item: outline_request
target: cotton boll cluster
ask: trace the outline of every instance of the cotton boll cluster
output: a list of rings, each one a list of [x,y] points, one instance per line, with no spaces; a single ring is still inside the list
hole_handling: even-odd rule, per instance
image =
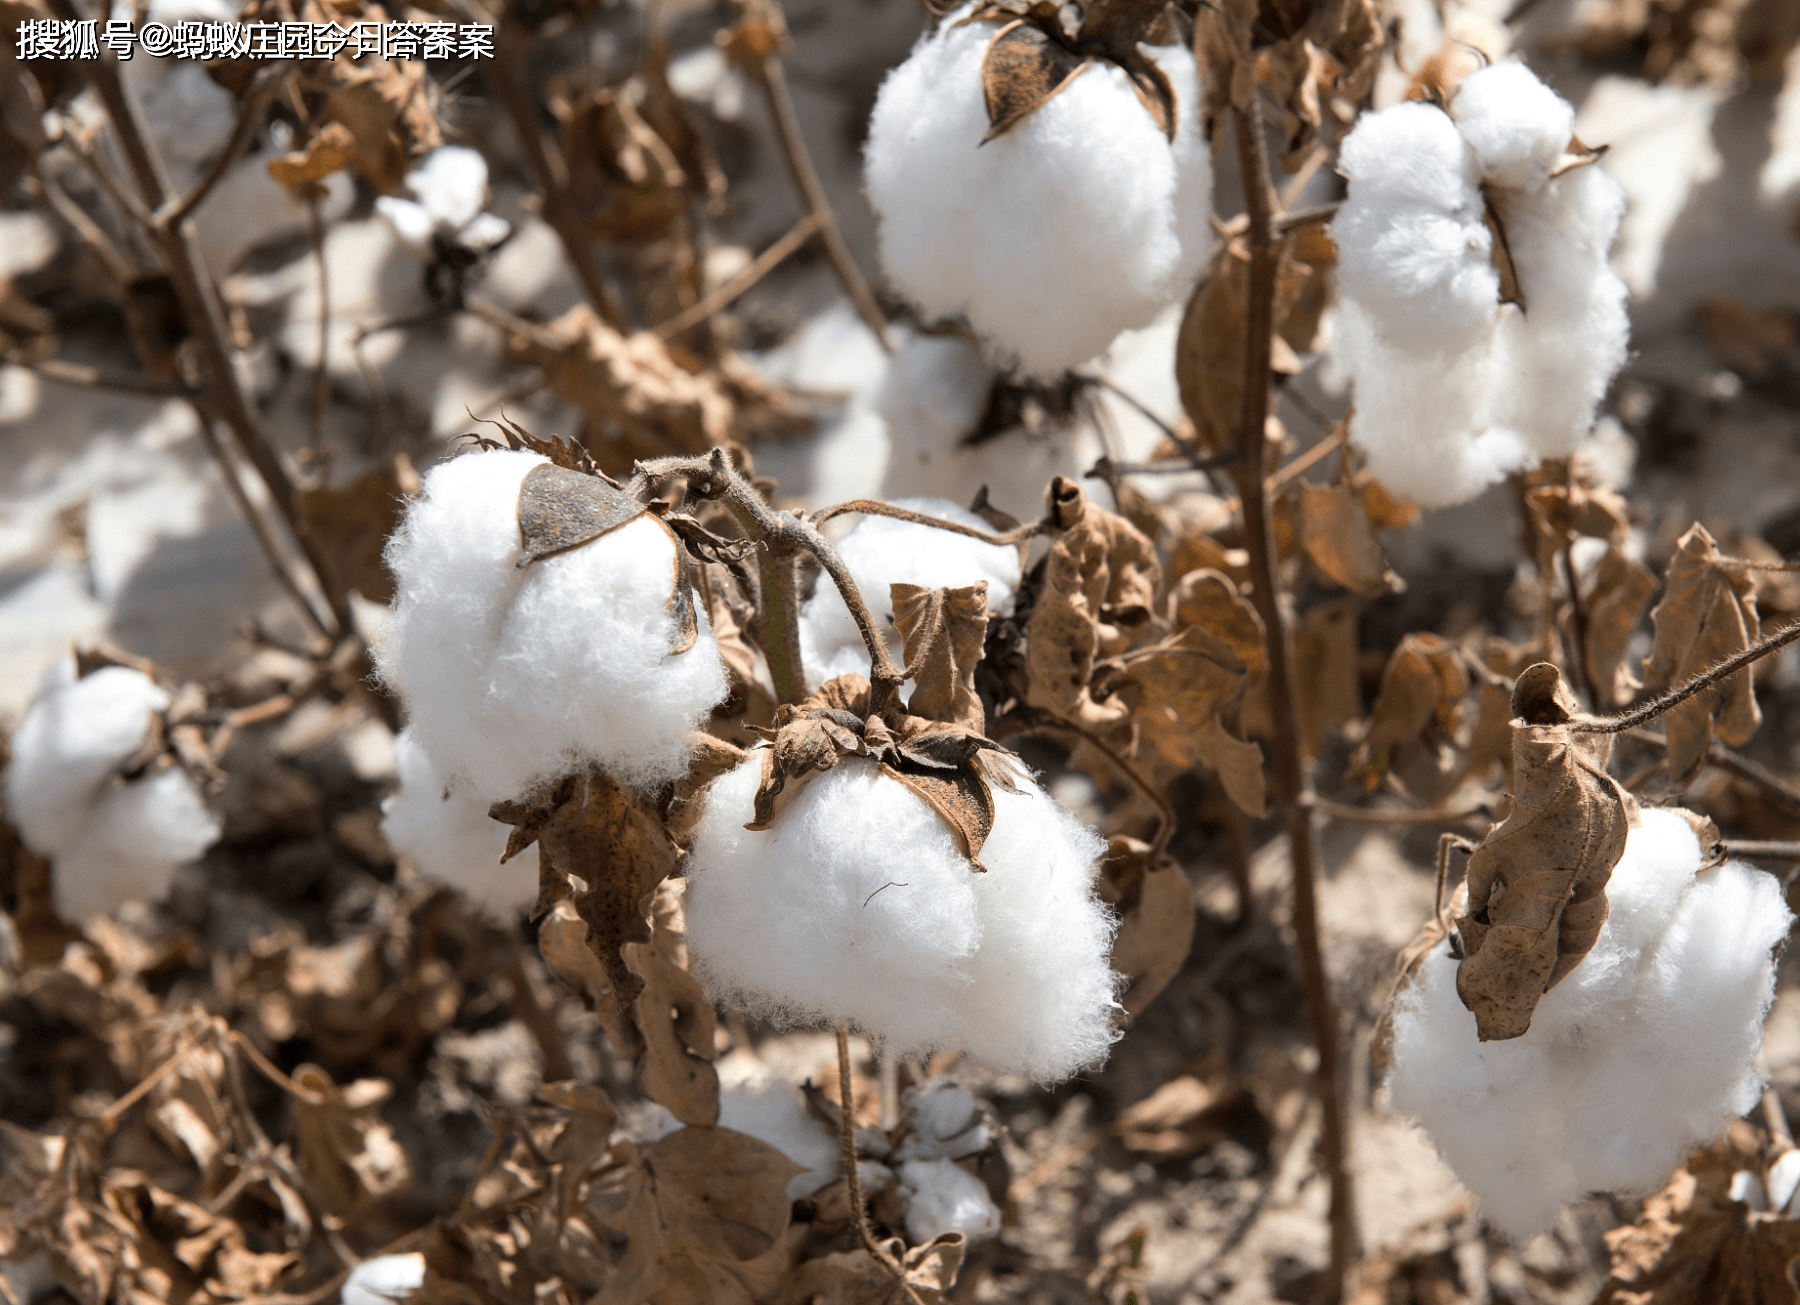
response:
[[[375,208],[407,246],[420,253],[432,253],[435,240],[445,240],[475,252],[495,249],[510,233],[510,224],[496,215],[482,211],[488,192],[488,168],[482,155],[470,147],[441,146],[433,150],[405,177],[405,186],[411,197],[381,196],[375,202]]]
[[[1558,170],[1572,141],[1573,110],[1520,63],[1500,63],[1461,82],[1448,112],[1416,101],[1364,116],[1344,143],[1339,164],[1350,192],[1331,229],[1340,251],[1340,299],[1332,329],[1333,347],[1356,388],[1351,434],[1386,487],[1430,508],[1465,501],[1513,470],[1572,452],[1590,430],[1596,405],[1626,351],[1625,287],[1606,262],[1624,208],[1620,186],[1595,165]],[[1524,307],[1502,304],[1494,234],[1485,221],[1490,207],[1504,233]]]
[[[715,782],[707,793],[688,869],[687,937],[697,970],[713,993],[783,1024],[850,1022],[900,1055],[956,1046],[997,1069],[1054,1081],[1102,1061],[1113,1038],[1115,976],[1107,965],[1113,921],[1092,890],[1103,842],[1021,773],[1017,794],[994,786],[995,824],[980,854],[987,873],[977,873],[958,851],[948,824],[922,799],[863,758],[846,758],[792,790],[767,831],[748,831],[762,760],[755,756]]]
[[[945,1232],[961,1231],[973,1242],[997,1235],[1003,1219],[986,1187],[975,1175],[953,1162],[985,1151],[993,1141],[985,1113],[973,1095],[949,1079],[934,1078],[906,1093],[900,1143],[894,1153],[899,1183],[897,1190],[910,1240],[919,1245]]]
[[[394,749],[399,788],[382,802],[382,833],[395,853],[406,857],[420,874],[459,890],[486,914],[503,922],[534,906],[538,893],[538,848],[534,845],[505,864],[500,864],[510,829],[488,817],[488,804],[465,786],[446,777],[414,738],[411,730],[404,730],[396,740]]]
[[[882,85],[871,120],[864,162],[867,191],[878,214],[881,263],[895,286],[928,318],[963,315],[1000,360],[1047,379],[1102,352],[1120,331],[1144,325],[1190,288],[1210,249],[1211,170],[1207,145],[1198,128],[1198,74],[1190,51],[1180,46],[1148,49],[1173,85],[1178,106],[1176,139],[1170,142],[1118,67],[1099,59],[1012,129],[983,145],[990,124],[983,93],[982,65],[995,23],[960,23],[968,8],[944,18]]]
[[[651,786],[673,779],[686,768],[685,738],[727,694],[726,675],[703,609],[694,647],[675,655],[678,625],[671,599],[676,580],[678,546],[661,522],[646,515],[579,547],[518,567],[523,550],[516,509],[525,474],[547,459],[524,451],[464,453],[432,469],[387,549],[387,561],[396,578],[396,605],[374,648],[380,674],[405,700],[414,740],[448,776],[467,782],[473,795],[489,801],[515,797],[582,766],[600,766],[630,786]]]
[[[4,792],[6,808],[29,849],[54,860],[55,909],[71,922],[114,910],[127,900],[160,898],[178,868],[199,858],[218,838],[221,827],[188,774],[177,766],[154,764],[140,777],[128,780],[119,771],[149,739],[154,715],[170,706],[170,696],[142,673],[123,667],[105,667],[77,680],[69,665],[35,701],[13,736]]]
[[[919,1087],[907,1089],[904,1098],[903,1138],[896,1152],[897,1159],[960,1159],[986,1150],[993,1140],[985,1113],[972,1093],[949,1079],[938,1077],[928,1080]]]
[[[1394,1006],[1389,1089],[1394,1107],[1419,1119],[1450,1166],[1480,1199],[1487,1219],[1520,1240],[1550,1226],[1562,1206],[1593,1190],[1652,1190],[1664,1181],[1690,1146],[1705,1143],[1757,1101],[1761,1088],[1755,1062],[1775,982],[1772,949],[1785,938],[1792,920],[1777,880],[1735,861],[1698,872],[1703,851],[1689,822],[1677,811],[1645,809],[1607,886],[1611,913],[1594,948],[1566,979],[1543,997],[1523,1038],[1483,1043],[1455,988],[1457,965],[1444,942],[1430,954]]]
[[[986,581],[989,611],[1005,612],[1021,579],[1021,566],[1017,547],[990,544],[952,531],[872,514],[859,521],[838,548],[877,626],[887,631],[890,646],[898,658],[903,649],[891,619],[890,585],[908,582],[928,588],[962,587]],[[800,617],[801,652],[810,690],[835,676],[848,673],[870,674],[868,650],[844,599],[830,579],[822,576]],[[896,499],[894,506],[991,533],[991,524],[945,498]]]

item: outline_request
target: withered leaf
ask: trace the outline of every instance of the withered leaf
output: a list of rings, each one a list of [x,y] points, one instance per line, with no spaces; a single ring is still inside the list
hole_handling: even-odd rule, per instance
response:
[[[1165,1162],[1192,1156],[1230,1135],[1230,1115],[1245,1096],[1242,1083],[1222,1057],[1209,1057],[1159,1086],[1154,1092],[1122,1110],[1111,1129],[1129,1151]]]
[[[1305,484],[1300,487],[1299,504],[1301,543],[1308,557],[1331,581],[1360,596],[1376,597],[1403,589],[1405,584],[1390,570],[1360,494],[1346,486]]]
[[[623,949],[625,960],[643,985],[634,1005],[634,1015],[646,1049],[640,1077],[646,1093],[688,1125],[712,1125],[718,1118],[719,1082],[710,1060],[715,1054],[716,1012],[688,968],[679,896],[673,883],[664,885],[657,895],[654,937],[647,943],[628,943]]]
[[[1386,667],[1364,738],[1350,759],[1349,768],[1371,792],[1390,774],[1401,780],[1415,796],[1433,802],[1451,788],[1462,773],[1449,746],[1459,724],[1462,703],[1470,688],[1469,673],[1453,644],[1433,634],[1408,634],[1395,649]]]
[[[339,591],[356,590],[367,600],[378,603],[390,602],[394,595],[393,579],[383,563],[383,548],[399,522],[404,508],[404,496],[417,491],[420,480],[403,454],[386,465],[370,471],[341,489],[318,488],[302,491],[295,498],[300,527],[334,574]]]
[[[1290,348],[1302,354],[1316,352],[1319,347],[1319,323],[1330,300],[1338,252],[1327,225],[1315,222],[1292,233],[1281,257],[1276,305],[1278,334]]]
[[[1641,685],[1626,659],[1627,648],[1658,584],[1652,571],[1611,543],[1596,572],[1592,593],[1587,597],[1582,647],[1589,682],[1601,704],[1623,705]]]
[[[1491,235],[1491,261],[1499,280],[1499,304],[1516,304],[1522,312],[1529,312],[1515,263],[1503,218],[1490,187],[1484,184],[1482,188],[1484,203],[1483,220]]]
[[[1236,449],[1243,410],[1243,378],[1245,370],[1245,323],[1249,299],[1250,277],[1248,247],[1240,237],[1220,240],[1202,280],[1186,306],[1176,345],[1176,373],[1182,404],[1202,447],[1209,453],[1218,454]]]
[[[1171,622],[1177,630],[1198,626],[1225,642],[1244,663],[1247,677],[1253,681],[1261,679],[1267,666],[1264,628],[1259,614],[1228,576],[1209,568],[1200,568],[1183,575],[1169,596],[1169,614]]]
[[[1555,665],[1540,662],[1520,674],[1513,692],[1514,795],[1511,813],[1483,839],[1467,865],[1468,904],[1456,923],[1464,952],[1457,973],[1457,994],[1476,1017],[1479,1038],[1484,1041],[1522,1037],[1542,996],[1575,968],[1592,947],[1610,911],[1604,888],[1624,849],[1628,828],[1637,821],[1637,805],[1590,753],[1595,736],[1572,735],[1568,727],[1577,709]]]
[[[626,1142],[613,1147],[608,1164],[593,1177],[586,1205],[601,1226],[627,1239],[605,1298],[620,1305],[641,1305],[649,1301],[748,1302],[754,1298],[745,1280],[754,1261],[781,1248],[791,1214],[785,1184],[802,1169],[773,1146],[728,1129],[690,1125],[645,1148]]]
[[[990,126],[981,143],[985,144],[1011,129],[1074,79],[1092,60],[1075,52],[1034,24],[1019,18],[1001,27],[991,39],[982,64],[983,90]]]
[[[1655,687],[1678,685],[1751,645],[1761,635],[1753,580],[1744,570],[1729,568],[1708,531],[1696,522],[1681,538],[1666,574],[1664,595],[1651,614],[1655,641],[1644,667],[1646,684]],[[1743,745],[1755,732],[1762,717],[1753,692],[1753,668],[1748,668],[1690,698],[1665,714],[1669,776],[1676,784],[1689,784],[1704,763],[1715,730],[1729,745]]]
[[[1092,505],[1075,483],[1058,476],[1049,488],[1048,503],[1055,532],[1044,570],[1044,584],[1028,622],[1026,663],[1029,701],[1087,729],[1107,729],[1123,720],[1129,710],[1125,703],[1089,694],[1096,657],[1115,656],[1130,646],[1134,631],[1148,622],[1161,571],[1149,539],[1122,517]]]
[[[605,1031],[616,1054],[634,1059],[644,1054],[645,1044],[633,1018],[631,1005],[620,1003],[597,956],[587,944],[587,926],[577,913],[571,900],[559,900],[541,921],[538,932],[539,949],[547,966],[565,983],[582,995]]]
[[[1705,1152],[1694,1152],[1659,1193],[1648,1198],[1636,1222],[1603,1234],[1611,1259],[1611,1273],[1595,1299],[1595,1305],[1682,1305],[1703,1300],[1709,1305],[1790,1305],[1800,1299],[1796,1273],[1800,1268],[1800,1220],[1757,1211],[1731,1196],[1732,1184],[1743,1161],[1723,1144]]]
[[[1194,20],[1194,48],[1202,69],[1203,103],[1203,129],[1206,139],[1213,140],[1216,122],[1227,108],[1246,109],[1256,86],[1256,65],[1252,49],[1253,33],[1258,17],[1258,0],[1222,0],[1201,6]]]
[[[289,190],[299,192],[350,163],[356,154],[356,138],[349,127],[338,121],[331,121],[324,124],[301,149],[276,156],[267,163],[267,170],[270,177]]]
[[[116,1230],[128,1230],[129,1249],[117,1259],[116,1298],[134,1301],[187,1300],[246,1300],[268,1295],[303,1266],[300,1252],[258,1253],[249,1250],[241,1225],[154,1185],[145,1174],[126,1168],[109,1169],[100,1181],[101,1214]]]
[[[776,1305],[913,1305],[940,1305],[956,1282],[966,1250],[966,1237],[961,1232],[949,1232],[909,1251],[898,1237],[883,1244],[885,1249],[901,1266],[905,1287],[865,1248],[847,1252],[835,1251],[802,1262],[786,1280]]]
[[[546,463],[532,467],[521,483],[517,510],[523,553],[516,566],[523,568],[530,563],[598,539],[647,513],[645,505],[600,477]]]
[[[328,1213],[350,1215],[379,1199],[407,1189],[412,1177],[407,1157],[389,1126],[381,1119],[380,1108],[392,1094],[392,1085],[385,1079],[359,1079],[340,1088],[319,1065],[302,1065],[291,1075],[298,1092],[294,1103],[297,1158],[314,1200]]]
[[[1195,917],[1193,890],[1182,869],[1167,857],[1152,857],[1150,847],[1139,840],[1115,834],[1110,840],[1098,886],[1101,896],[1120,913],[1121,923],[1112,948],[1111,967],[1131,981],[1121,1001],[1128,1015],[1136,1018],[1179,972],[1190,951]]]
[[[983,581],[958,589],[929,589],[904,582],[890,585],[890,599],[895,622],[903,641],[907,675],[916,685],[906,708],[913,717],[944,723],[968,733],[981,734],[985,729],[985,714],[974,684],[975,665],[983,656],[987,619],[987,583]]]
[[[314,119],[322,124],[337,123],[347,129],[355,142],[350,163],[380,194],[399,191],[412,159],[442,144],[442,136],[430,98],[430,86],[423,62],[366,57],[356,60],[325,60],[306,63],[302,76],[308,96],[323,96],[323,105]],[[378,5],[369,5],[358,15],[365,20],[384,21],[387,13]]]

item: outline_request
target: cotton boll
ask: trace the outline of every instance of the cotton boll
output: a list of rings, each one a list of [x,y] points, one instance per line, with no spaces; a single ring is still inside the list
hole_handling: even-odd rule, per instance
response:
[[[698,610],[699,638],[688,652],[672,655],[678,625],[670,600],[676,576],[676,545],[664,525],[647,515],[587,544],[519,568],[521,541],[516,512],[521,481],[544,458],[523,451],[468,453],[433,468],[387,551],[398,586],[394,610],[374,650],[381,675],[403,696],[416,740],[445,772],[470,784],[472,793],[488,801],[514,797],[581,766],[599,765],[624,783],[643,788],[671,780],[686,768],[685,738],[726,695],[726,676],[704,610]]]
[[[1005,612],[1022,577],[1018,549],[989,543],[935,527],[874,515],[863,517],[841,543],[838,550],[877,626],[887,632],[890,646],[898,657],[902,646],[892,620],[890,585],[907,582],[929,588],[967,586],[985,580],[989,611]],[[815,688],[838,674],[871,672],[867,648],[844,599],[829,577],[822,575],[800,618],[801,651],[809,688]],[[896,499],[894,506],[984,531],[993,529],[984,519],[944,498]]]
[[[77,920],[112,911],[129,900],[156,900],[165,894],[177,869],[198,859],[219,838],[221,822],[208,808],[191,778],[177,766],[170,766],[130,783],[118,778],[106,786],[90,811],[86,829],[73,845],[55,854],[53,883],[56,912],[64,919]]]
[[[1185,47],[1148,49],[1174,86],[1178,107],[1177,139],[1168,141],[1120,69],[1100,59],[1000,138],[981,144],[990,127],[982,89],[981,63],[996,26],[988,21],[958,25],[966,10],[943,20],[884,82],[873,113],[865,156],[866,189],[878,214],[882,264],[892,282],[930,318],[963,315],[999,358],[1046,379],[1099,354],[1121,330],[1146,325],[1164,305],[1187,293],[1210,247],[1210,158],[1197,124],[1197,72]]]
[[[399,789],[383,801],[381,831],[395,853],[405,856],[422,875],[457,889],[490,917],[506,922],[534,906],[538,892],[538,849],[536,844],[503,865],[501,861],[511,830],[487,815],[489,805],[464,786],[447,780],[407,729],[395,741],[394,750]]]
[[[740,1065],[730,1059],[720,1066],[721,1085],[719,1125],[758,1139],[779,1150],[806,1170],[790,1179],[786,1190],[790,1200],[806,1199],[842,1174],[839,1141],[827,1127],[809,1112],[799,1088],[747,1056]]]
[[[348,1276],[341,1291],[341,1305],[391,1305],[396,1301],[404,1301],[423,1286],[425,1271],[424,1255],[417,1252],[374,1257],[356,1266]]]
[[[1646,809],[1607,888],[1611,913],[1591,954],[1540,1002],[1527,1035],[1511,1041],[1479,1043],[1474,1019],[1455,994],[1456,964],[1443,944],[1430,955],[1394,1006],[1390,1091],[1395,1108],[1418,1117],[1451,1167],[1481,1200],[1487,1219],[1520,1240],[1550,1226],[1562,1206],[1593,1190],[1650,1190],[1663,1183],[1690,1146],[1705,1143],[1756,1102],[1761,1090],[1755,1060],[1774,984],[1773,950],[1793,922],[1776,880],[1736,861],[1695,873],[1703,858],[1694,830],[1677,811]]]
[[[949,1159],[908,1160],[900,1166],[898,1191],[909,1240],[918,1246],[949,1232],[962,1232],[971,1243],[997,1236],[1002,1224],[1002,1216],[982,1182]]]
[[[1101,1061],[1111,1042],[1116,977],[1107,966],[1113,921],[1092,892],[1093,872],[1105,843],[1023,776],[1017,795],[995,787],[996,822],[980,856],[988,872],[978,874],[957,850],[948,826],[927,803],[866,759],[848,758],[797,785],[767,831],[745,830],[762,767],[754,757],[712,784],[695,838],[686,897],[688,941],[697,968],[713,993],[784,1024],[851,1022],[901,1055],[957,1046],[995,1068],[1053,1081]]]
[[[931,1078],[919,1087],[907,1089],[904,1098],[905,1110],[902,1126],[904,1138],[897,1153],[900,1160],[928,1159],[958,1159],[985,1151],[992,1141],[984,1112],[974,1095],[947,1078]]]
[[[405,185],[412,197],[382,196],[375,201],[376,211],[387,220],[404,243],[418,251],[429,251],[433,235],[442,234],[481,249],[497,245],[511,230],[503,219],[481,212],[488,190],[488,170],[484,157],[474,149],[457,146],[442,146],[429,152],[418,166],[406,175]]]
[[[1557,159],[1564,153],[1573,135],[1574,111],[1571,105],[1537,78],[1524,63],[1512,61],[1489,65],[1460,82],[1449,106],[1461,134],[1474,151],[1483,179],[1508,188],[1538,189],[1546,183]]]

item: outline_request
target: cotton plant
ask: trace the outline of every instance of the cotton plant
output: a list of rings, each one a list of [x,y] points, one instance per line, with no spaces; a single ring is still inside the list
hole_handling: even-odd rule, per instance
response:
[[[223,827],[185,767],[164,745],[164,715],[174,703],[170,693],[138,669],[109,664],[79,676],[73,658],[60,664],[13,734],[4,787],[5,809],[29,849],[52,860],[54,906],[58,915],[73,922],[114,910],[128,901],[160,899],[179,869],[199,859],[218,838]]]
[[[1150,7],[1098,0],[1071,28],[1051,6],[980,0],[943,17],[880,88],[865,150],[865,187],[878,216],[881,266],[894,287],[927,319],[964,317],[998,362],[1045,380],[1100,354],[1121,331],[1147,325],[1163,308],[1187,295],[1210,250],[1211,165],[1198,111],[1199,75],[1186,45],[1147,46]]]
[[[1575,451],[1592,429],[1595,408],[1627,353],[1626,287],[1607,263],[1608,250],[1623,214],[1623,191],[1573,135],[1573,108],[1520,63],[1507,61],[1471,74],[1450,92],[1444,105],[1416,100],[1364,115],[1343,143],[1338,166],[1349,182],[1347,197],[1331,228],[1340,256],[1332,348],[1354,385],[1350,438],[1386,488],[1430,509],[1465,501],[1508,474]]]

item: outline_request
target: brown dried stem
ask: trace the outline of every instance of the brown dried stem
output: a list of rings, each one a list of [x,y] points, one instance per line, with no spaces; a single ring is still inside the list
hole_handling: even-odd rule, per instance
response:
[[[669,339],[693,327],[731,304],[804,244],[822,225],[817,213],[809,213],[801,218],[790,230],[761,253],[741,272],[724,284],[674,317],[651,329],[660,338]]]
[[[94,368],[57,359],[32,360],[8,354],[4,359],[7,364],[24,368],[51,382],[72,387],[126,394],[148,398],[189,398],[189,392],[184,387],[160,384],[146,379],[109,376]]]
[[[1329,1264],[1314,1298],[1328,1305],[1341,1301],[1354,1250],[1353,1195],[1347,1157],[1345,1104],[1339,1059],[1337,1020],[1324,969],[1319,938],[1315,884],[1319,855],[1310,776],[1303,756],[1291,636],[1282,607],[1269,488],[1265,478],[1266,426],[1270,393],[1275,293],[1282,244],[1273,211],[1270,172],[1259,103],[1254,94],[1247,109],[1233,114],[1249,219],[1250,290],[1246,327],[1246,371],[1236,470],[1254,600],[1266,632],[1277,802],[1284,807],[1294,878],[1293,927],[1303,992],[1312,1035],[1319,1057],[1316,1086],[1322,1110],[1321,1151],[1331,1190],[1331,1247]]]
[[[1800,862],[1800,842],[1782,841],[1722,840],[1717,846],[1726,856],[1795,862]]]
[[[330,638],[353,629],[347,597],[298,523],[294,485],[262,432],[252,402],[238,378],[215,289],[205,267],[185,203],[169,211],[169,220],[159,218],[170,198],[162,163],[150,145],[137,104],[119,76],[116,58],[109,49],[87,67],[91,81],[104,106],[143,201],[125,205],[143,224],[163,257],[187,329],[199,353],[206,388],[201,407],[203,424],[211,416],[222,421],[266,484],[273,503],[312,571],[331,611]],[[52,0],[57,17],[74,22],[82,17],[73,0]],[[184,221],[171,220],[182,212]]]
[[[1015,545],[1044,532],[1046,527],[1042,521],[1031,523],[1003,533],[990,533],[949,520],[921,513],[877,500],[857,499],[837,504],[813,514],[812,521],[816,526],[841,515],[856,513],[886,517],[944,530],[976,539],[985,543],[1002,546]]]
[[[1174,832],[1176,824],[1175,815],[1166,798],[1118,751],[1099,737],[1069,720],[1040,711],[1038,717],[1020,733],[1052,730],[1076,735],[1099,751],[1130,784],[1156,808],[1159,824],[1158,831],[1150,845],[1151,857],[1161,856]]]
[[[754,61],[753,71],[766,97],[786,164],[808,210],[818,224],[818,234],[837,277],[886,353],[894,352],[884,316],[844,240],[804,141],[779,57],[772,50]]]
[[[1569,725],[1573,732],[1613,734],[1633,729],[1655,719],[1686,700],[1800,638],[1800,621],[1796,621],[1698,675],[1692,680],[1631,712],[1614,717],[1578,719]]]
[[[875,1237],[868,1221],[858,1169],[853,1091],[847,1024],[838,1024],[836,1036],[839,1076],[839,1131],[848,1202],[854,1227],[859,1240],[872,1257],[890,1273],[910,1301],[917,1305],[922,1305],[916,1293],[906,1281],[903,1268]]]

